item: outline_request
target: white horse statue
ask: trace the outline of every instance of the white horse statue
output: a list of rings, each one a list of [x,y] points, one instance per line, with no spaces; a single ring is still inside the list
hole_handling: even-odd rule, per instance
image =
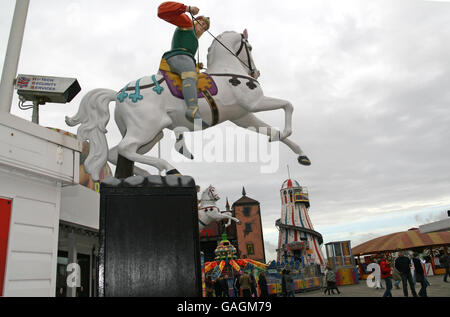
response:
[[[216,203],[220,198],[216,192],[215,188],[211,184],[208,188],[203,191],[199,207],[199,229],[200,231],[214,221],[217,222],[228,219],[228,223],[224,226],[227,227],[231,224],[231,220],[232,220],[238,223],[240,222],[239,219],[232,217],[231,212],[220,212],[220,209],[216,205]]]
[[[185,118],[185,102],[172,94],[163,73],[159,72],[157,75],[149,76],[130,82],[120,92],[108,89],[95,89],[87,93],[83,98],[77,113],[72,117],[66,117],[66,123],[70,126],[81,124],[77,132],[79,140],[90,140],[90,152],[84,164],[87,172],[91,175],[94,181],[98,181],[100,172],[107,160],[116,166],[119,155],[131,161],[150,165],[167,174],[180,174],[167,160],[146,155],[163,136],[163,128],[174,130],[177,137],[176,148],[188,157],[192,158],[184,143],[179,127],[189,131],[194,131],[194,124]],[[298,162],[303,165],[311,165],[310,161],[299,146],[288,138],[292,132],[292,120],[293,106],[289,101],[264,96],[263,92],[257,79],[259,72],[255,67],[246,29],[243,34],[231,31],[224,32],[215,39],[208,50],[206,73],[212,77],[218,90],[215,96],[209,96],[198,100],[202,119],[211,126],[228,120],[243,128],[251,128],[269,136],[269,142],[279,140],[288,146],[298,157]],[[284,129],[281,133],[256,117],[255,112],[283,109],[285,114]],[[115,100],[115,120],[123,139],[115,146],[108,150],[106,135],[106,126],[110,118],[109,104]],[[135,166],[134,173],[147,176],[148,172]],[[210,103],[215,103],[214,110]]]

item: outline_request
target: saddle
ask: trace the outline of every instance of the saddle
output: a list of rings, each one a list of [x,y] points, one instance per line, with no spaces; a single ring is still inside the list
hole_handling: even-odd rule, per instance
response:
[[[170,66],[164,58],[161,61],[159,69],[160,74],[163,76],[173,96],[183,100],[182,87],[182,81],[179,75],[170,71]],[[201,73],[200,74],[198,64],[196,68],[198,77],[197,84],[198,98],[209,98],[216,95],[218,93],[218,89],[213,79],[209,74],[205,73]]]
[[[182,81],[179,75],[170,71],[170,68],[165,59],[162,59],[159,71],[161,77],[157,78],[156,75],[148,76],[143,77],[135,81],[129,83],[117,93],[117,100],[121,103],[125,101],[128,97],[134,103],[141,101],[145,97],[141,94],[141,90],[150,88],[159,95],[161,94],[164,88],[160,86],[165,80],[168,87],[173,96],[180,99],[184,99],[182,92]],[[219,113],[217,105],[213,97],[219,92],[216,84],[210,75],[206,73],[199,73],[198,66],[197,68],[198,79],[197,84],[198,98],[204,98],[210,107],[212,118],[211,126],[216,125],[219,121]]]

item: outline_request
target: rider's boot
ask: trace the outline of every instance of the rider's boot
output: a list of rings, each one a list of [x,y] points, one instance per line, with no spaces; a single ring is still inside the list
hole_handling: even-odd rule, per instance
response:
[[[185,113],[185,117],[191,122],[195,123],[200,121],[203,130],[209,127],[209,125],[203,121],[200,115],[198,104],[197,89],[197,74],[194,72],[185,72],[181,74],[181,76],[183,85],[182,90],[183,96],[185,100],[187,108]]]
[[[187,109],[185,113],[186,118],[190,121],[193,122],[199,122],[196,120],[201,120],[202,128],[203,129],[205,129],[209,127],[209,125],[204,121],[203,120],[200,115],[199,108],[198,106],[189,106],[191,107],[187,107]]]

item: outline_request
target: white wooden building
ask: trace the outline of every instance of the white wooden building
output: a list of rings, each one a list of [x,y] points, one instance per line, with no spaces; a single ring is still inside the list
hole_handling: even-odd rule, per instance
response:
[[[79,162],[81,143],[75,139],[22,119],[5,112],[0,112],[0,199],[3,203],[0,212],[0,223],[2,227],[0,246],[0,290],[2,296],[55,296],[56,285],[58,248],[60,221],[79,222],[95,227],[95,220],[78,221],[70,208],[61,210],[62,199],[70,199],[69,187],[78,184]],[[82,208],[79,196],[77,205]]]
[[[0,84],[0,296],[94,296],[93,280],[95,267],[95,249],[98,245],[99,194],[79,185],[81,143],[75,138],[38,125],[10,114],[19,60],[29,3],[29,0],[17,0],[14,13]],[[69,263],[83,264],[81,287],[68,287],[65,278],[68,273],[66,269]]]

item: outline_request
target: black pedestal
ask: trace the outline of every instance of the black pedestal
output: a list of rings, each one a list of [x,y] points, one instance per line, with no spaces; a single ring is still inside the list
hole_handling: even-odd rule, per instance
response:
[[[153,176],[145,178],[136,176],[121,180],[111,178],[102,182],[100,190],[100,252],[99,275],[99,296],[159,296],[194,297],[201,296],[201,274],[198,221],[197,194],[194,180],[187,176],[170,176],[165,177]]]

